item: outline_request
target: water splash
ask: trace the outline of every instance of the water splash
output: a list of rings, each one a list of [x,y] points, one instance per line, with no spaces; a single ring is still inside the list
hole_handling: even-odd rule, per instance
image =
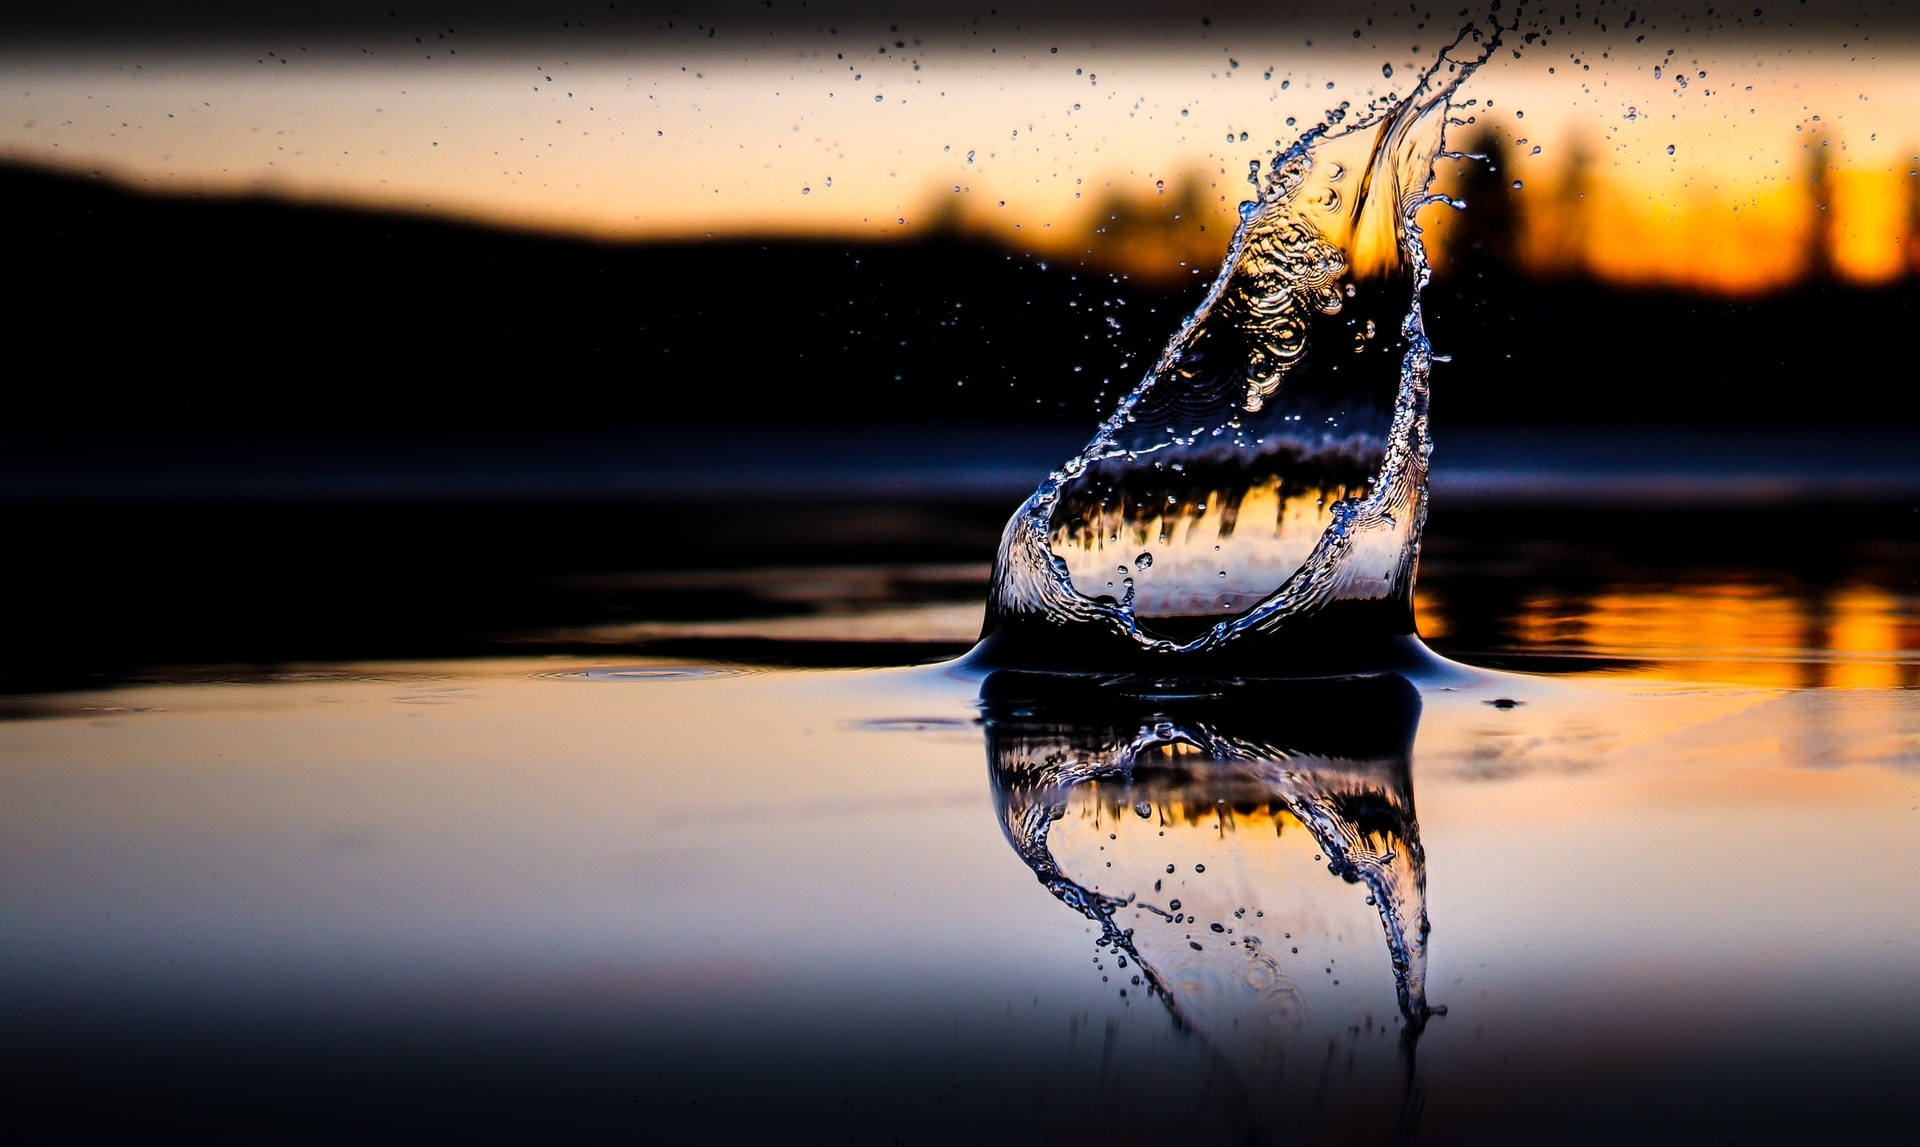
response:
[[[1241,663],[1285,648],[1352,651],[1372,638],[1371,656],[1415,649],[1411,594],[1426,506],[1428,456],[1427,389],[1432,356],[1419,301],[1429,273],[1415,214],[1437,199],[1429,191],[1456,91],[1499,43],[1498,31],[1468,27],[1402,99],[1381,101],[1351,124],[1341,109],[1274,159],[1242,215],[1220,275],[1144,380],[1118,407],[1083,451],[1049,476],[1006,526],[990,589],[984,640],[1003,664],[1098,664]]]
[[[1415,687],[1398,675],[1282,681],[1199,680],[1000,671],[983,682],[982,699],[996,806],[1007,841],[1050,893],[1101,929],[1097,942],[1140,989],[1160,999],[1182,1029],[1193,1027],[1193,1002],[1165,969],[1168,962],[1225,961],[1230,967],[1210,980],[1256,988],[1260,1006],[1228,1005],[1232,1025],[1285,1020],[1300,989],[1288,970],[1300,948],[1279,956],[1290,921],[1255,890],[1240,894],[1256,903],[1220,906],[1190,919],[1179,889],[1163,886],[1179,865],[1160,866],[1177,843],[1166,838],[1188,809],[1211,818],[1229,815],[1283,817],[1306,828],[1331,874],[1365,887],[1381,921],[1405,1033],[1416,1036],[1432,1014],[1425,983],[1429,926],[1425,902],[1425,864],[1413,804],[1409,759],[1421,704]],[[1104,833],[1106,866],[1093,876],[1073,873],[1057,857],[1051,834],[1076,800],[1091,799],[1113,831]],[[1149,914],[1168,924],[1190,925],[1159,952],[1124,920]],[[1128,864],[1118,828],[1138,820],[1158,828],[1136,863]]]

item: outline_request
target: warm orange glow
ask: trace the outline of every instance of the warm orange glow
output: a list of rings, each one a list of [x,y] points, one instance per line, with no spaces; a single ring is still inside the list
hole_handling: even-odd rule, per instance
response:
[[[1075,787],[1068,814],[1088,821],[1091,829],[1103,833],[1111,826],[1127,825],[1138,819],[1137,802],[1145,798],[1152,808],[1150,819],[1155,826],[1207,827],[1220,837],[1243,833],[1255,839],[1277,838],[1290,839],[1294,847],[1311,847],[1312,840],[1299,820],[1269,793],[1250,792],[1234,796],[1258,796],[1258,800],[1221,798],[1224,790],[1217,777],[1211,786],[1205,780],[1189,785],[1158,783],[1158,778],[1150,776],[1110,784],[1097,780]],[[1196,757],[1206,762],[1205,754],[1188,744],[1173,743],[1158,747],[1158,755],[1168,758]]]
[[[1901,173],[1848,168],[1832,172],[1829,210],[1833,216],[1828,232],[1833,269],[1841,280],[1862,284],[1877,284],[1895,281],[1907,273],[1908,252],[1913,246],[1912,211],[1920,181]]]
[[[1660,680],[1717,682],[1774,687],[1909,688],[1920,684],[1920,601],[1873,587],[1849,586],[1818,594],[1792,594],[1778,588],[1739,581],[1674,586],[1609,589],[1589,596],[1541,592],[1514,604],[1509,652],[1620,659],[1638,663],[1629,675]],[[1431,638],[1448,632],[1444,601],[1423,590],[1417,601],[1422,632]]]
[[[0,53],[0,158],[105,175],[145,189],[353,204],[618,240],[754,235],[914,239],[947,229],[1041,256],[1068,259],[1164,285],[1210,277],[1229,239],[1248,170],[1344,100],[1357,109],[1414,73],[1425,60],[1397,60],[1402,80],[1386,81],[1373,51],[1290,40],[1220,45],[1026,47],[1001,53],[929,47],[914,57],[845,54],[850,44],[820,40],[773,52],[710,45],[559,61],[500,55],[403,63],[319,53],[270,69],[247,53],[183,57],[125,47],[83,60]],[[1748,296],[1820,278],[1862,286],[1892,282],[1919,269],[1920,49],[1882,44],[1866,57],[1843,44],[1690,43],[1687,66],[1630,43],[1577,71],[1546,56],[1497,59],[1469,82],[1459,145],[1490,133],[1506,146],[1495,186],[1510,188],[1514,260],[1527,274]],[[1441,266],[1464,221],[1435,206],[1421,214]]]
[[[1822,279],[1858,286],[1886,286],[1920,269],[1920,179],[1881,168],[1839,167],[1817,181],[1785,180],[1733,187],[1693,184],[1676,190],[1620,169],[1574,171],[1575,163],[1540,165],[1514,194],[1515,268],[1531,278],[1591,277],[1619,287],[1680,289],[1733,297],[1751,297]],[[1159,193],[1128,195],[1112,189],[1097,206],[1065,221],[1044,221],[1037,226],[936,201],[935,225],[1048,257],[1072,258],[1155,285],[1172,286],[1212,275],[1225,251],[1237,218],[1216,196],[1208,200],[1205,176],[1190,170]],[[1436,205],[1419,216],[1434,268],[1442,273],[1455,262],[1466,231],[1461,214]],[[1443,191],[1457,190],[1457,179],[1449,172],[1436,185]]]
[[[1137,193],[1108,185],[1091,205],[1063,222],[1041,221],[1037,226],[997,209],[988,213],[972,198],[937,189],[922,216],[929,219],[934,233],[973,238],[1044,257],[1077,261],[1154,286],[1175,287],[1213,276],[1224,257],[1238,217],[1224,208],[1202,172],[1190,170]]]
[[[1764,588],[1735,583],[1698,586],[1682,591],[1644,591],[1599,594],[1589,601],[1583,619],[1584,641],[1597,649],[1619,654],[1635,650],[1688,663],[1688,673],[1701,679],[1776,686],[1808,684],[1796,653],[1806,650],[1808,643],[1807,620],[1797,602]]]
[[[1920,178],[1878,159],[1857,161],[1816,145],[1783,138],[1777,151],[1799,163],[1799,170],[1776,176],[1734,173],[1712,180],[1679,169],[1661,171],[1595,162],[1591,144],[1578,139],[1556,149],[1559,159],[1513,160],[1495,179],[1524,170],[1523,187],[1511,190],[1513,265],[1535,278],[1591,277],[1620,287],[1681,289],[1738,297],[1752,296],[1817,280],[1871,287],[1895,282],[1914,270],[1920,205]],[[1454,212],[1431,209],[1422,219],[1437,269],[1453,263],[1473,221]],[[1443,172],[1440,187],[1459,195],[1462,172]]]
[[[1445,596],[1429,586],[1416,584],[1414,595],[1414,609],[1419,635],[1427,641],[1444,640],[1453,631],[1448,621],[1448,603]]]
[[[1895,688],[1913,683],[1913,665],[1900,663],[1902,658],[1913,661],[1916,641],[1915,611],[1890,593],[1874,587],[1855,586],[1842,589],[1828,599],[1827,645],[1837,656],[1828,668],[1826,684],[1846,688]]]

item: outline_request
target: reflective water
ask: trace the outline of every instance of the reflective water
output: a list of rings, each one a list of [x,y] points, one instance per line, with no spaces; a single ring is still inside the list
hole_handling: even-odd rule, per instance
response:
[[[1222,898],[1221,874],[1205,879],[1206,863],[1166,859],[1194,850],[1193,829],[1210,838],[1231,831],[1279,838],[1288,824],[1307,833],[1330,872],[1369,890],[1368,903],[1378,908],[1407,1037],[1416,1036],[1433,1013],[1426,996],[1425,874],[1408,766],[1420,705],[1417,689],[1399,675],[1257,681],[999,672],[982,683],[983,708],[995,793],[1010,844],[1055,896],[1101,926],[1100,946],[1112,948],[1124,981],[1158,996],[1182,1027],[1190,1025],[1193,1000],[1219,984],[1244,982],[1255,994],[1227,1008],[1227,1024],[1254,1026],[1293,1019],[1300,990],[1287,979],[1277,942],[1290,915],[1277,909],[1291,888],[1255,891],[1258,881]],[[1278,876],[1284,865],[1254,862],[1241,876]],[[1059,858],[1090,828],[1075,867]]]
[[[156,1125],[500,1133],[537,1128],[628,1134],[1183,1141],[1214,1132],[1257,1141],[1524,1141],[1733,1135],[1786,1143],[1910,1118],[1920,967],[1920,696],[1910,688],[1800,689],[1683,685],[1646,677],[1543,678],[1489,673],[1423,690],[1398,675],[1304,684],[986,675],[957,666],[872,671],[766,671],[721,664],[544,660],[336,666],[46,696],[0,723],[0,904],[5,904],[0,1044],[28,1095],[89,1083],[125,1096],[131,1108],[67,1112],[72,1127],[124,1129],[125,1109]]]

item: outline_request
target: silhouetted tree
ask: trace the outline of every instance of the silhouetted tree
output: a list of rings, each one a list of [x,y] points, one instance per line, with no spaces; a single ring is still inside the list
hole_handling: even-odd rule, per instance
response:
[[[1508,147],[1503,135],[1484,129],[1467,142],[1464,151],[1486,158],[1463,161],[1456,177],[1457,195],[1467,206],[1447,229],[1446,262],[1450,278],[1493,280],[1513,278],[1521,271],[1518,263],[1520,216],[1512,186]]]
[[[1829,210],[1831,165],[1827,153],[1827,142],[1816,129],[1807,141],[1805,176],[1808,192],[1807,207],[1808,215],[1805,277],[1812,284],[1823,284],[1834,280],[1833,256],[1835,232],[1832,214]]]
[[[1169,284],[1189,282],[1192,267],[1208,272],[1218,265],[1229,235],[1224,229],[1206,230],[1209,218],[1205,177],[1191,170],[1152,196],[1128,197],[1116,188],[1103,197],[1090,220],[1086,251],[1092,260],[1106,266],[1123,269],[1143,281]]]
[[[1583,277],[1588,273],[1586,249],[1589,226],[1589,210],[1588,197],[1594,186],[1592,152],[1582,138],[1575,136],[1568,141],[1566,162],[1558,187],[1546,212],[1549,241],[1549,262],[1556,274],[1572,277]]]
[[[1904,241],[1906,245],[1908,275],[1920,274],[1920,175],[1915,174],[1916,169],[1920,169],[1920,151],[1913,158],[1914,167],[1910,168],[1906,184],[1906,212]]]

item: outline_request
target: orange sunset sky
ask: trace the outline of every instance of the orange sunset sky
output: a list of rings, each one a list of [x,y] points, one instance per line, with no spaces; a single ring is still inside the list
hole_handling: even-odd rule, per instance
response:
[[[1463,20],[1412,13],[1388,28],[1167,19],[1164,35],[1104,36],[1099,25],[914,25],[871,20],[750,35],[688,17],[652,38],[596,39],[591,27],[534,39],[407,24],[361,36],[255,35],[198,42],[162,36],[0,46],[0,159],[104,176],[152,192],[249,194],[400,210],[617,240],[777,234],[904,239],[955,226],[1046,257],[1086,257],[1161,280],[1203,268],[1224,246],[1249,168],[1337,107],[1402,92]],[[1647,28],[1578,26],[1497,56],[1465,88],[1456,145],[1490,130],[1507,146],[1521,263],[1533,271],[1743,295],[1789,286],[1816,272],[1859,285],[1893,282],[1920,267],[1920,45],[1904,24],[1826,22],[1795,35],[1783,22],[1674,19]],[[1096,238],[1123,204],[1145,244]],[[1450,226],[1444,206],[1421,216],[1434,233]]]

